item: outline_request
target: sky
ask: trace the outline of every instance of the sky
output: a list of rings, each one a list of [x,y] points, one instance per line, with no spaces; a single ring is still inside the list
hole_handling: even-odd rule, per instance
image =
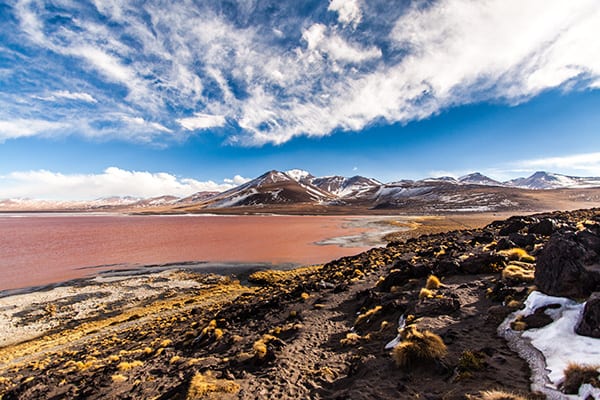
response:
[[[600,9],[596,0],[421,0],[407,1],[371,0],[154,1],[114,0],[0,0],[0,198],[88,199],[117,195],[148,197],[169,194],[184,196],[201,190],[223,191],[270,170],[306,169],[314,175],[370,176],[384,182],[444,175],[458,176],[477,171],[502,181],[544,170],[576,176],[600,176]]]

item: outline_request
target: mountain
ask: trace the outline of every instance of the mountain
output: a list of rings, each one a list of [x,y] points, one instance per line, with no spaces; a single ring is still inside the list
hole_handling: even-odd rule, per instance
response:
[[[382,184],[382,183],[374,179],[359,176],[355,176],[348,178],[340,176],[332,176],[328,177],[314,178],[311,182],[313,185],[323,190],[333,194],[342,199],[359,199],[373,196]]]
[[[209,199],[203,204],[208,208],[225,208],[245,206],[255,206],[262,207],[268,205],[280,204],[313,203],[317,204],[329,201],[335,200],[336,196],[308,183],[302,183],[283,172],[272,170],[246,183],[222,193]],[[300,174],[299,176],[303,176],[306,174]]]
[[[187,205],[205,201],[219,194],[221,192],[202,191],[201,192],[197,192],[189,196],[180,199],[175,202],[179,205]]]
[[[539,171],[526,178],[517,178],[506,183],[512,186],[522,188],[538,190],[542,190],[564,188],[583,188],[600,187],[600,177],[576,177],[542,171]]]
[[[505,186],[505,184],[490,178],[480,173],[477,172],[463,176],[458,179],[458,182],[462,184],[482,185],[487,186]]]

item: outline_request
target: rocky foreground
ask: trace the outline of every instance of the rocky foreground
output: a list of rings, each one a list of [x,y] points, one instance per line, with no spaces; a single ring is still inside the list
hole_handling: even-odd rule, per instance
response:
[[[178,272],[178,279],[196,283],[141,299],[134,307],[124,307],[122,302],[99,304],[73,324],[76,299],[58,304],[40,303],[13,317],[15,325],[58,320],[43,336],[0,348],[0,399],[65,398],[197,399],[204,398],[277,399],[315,398],[330,399],[416,398],[429,399],[495,399],[546,398],[546,394],[530,392],[530,367],[497,335],[498,326],[513,312],[522,308],[524,300],[535,287],[546,294],[584,301],[590,298],[577,333],[600,338],[598,294],[600,287],[600,209],[542,214],[495,222],[481,229],[455,231],[410,239],[317,266],[288,271],[261,271],[236,278]],[[510,329],[517,333],[544,326],[553,321],[542,311],[512,322]],[[562,392],[575,393],[581,383],[598,384],[597,374],[590,374],[578,382],[561,385]],[[104,282],[97,291],[111,291],[111,282]]]

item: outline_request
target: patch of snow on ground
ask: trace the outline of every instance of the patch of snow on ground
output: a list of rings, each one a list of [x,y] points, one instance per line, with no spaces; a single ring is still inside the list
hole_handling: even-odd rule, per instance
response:
[[[580,319],[585,303],[580,304],[570,299],[558,297],[548,296],[540,292],[535,291],[530,294],[525,303],[526,308],[508,317],[514,320],[518,315],[526,316],[531,314],[537,309],[552,304],[559,304],[561,308],[549,309],[544,312],[555,321],[545,327],[523,331],[522,338],[529,339],[531,345],[542,353],[545,359],[547,376],[554,390],[564,380],[564,371],[570,362],[582,365],[596,365],[600,360],[600,339],[582,336],[575,333],[575,327]],[[583,384],[579,395],[564,395],[566,399],[588,398],[588,395],[595,399],[600,400],[600,389]]]

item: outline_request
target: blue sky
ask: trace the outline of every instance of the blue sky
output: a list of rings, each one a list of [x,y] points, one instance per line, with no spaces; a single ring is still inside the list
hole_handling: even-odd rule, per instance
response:
[[[385,181],[482,172],[502,180],[546,170],[573,175],[600,175],[600,41],[600,11],[596,1],[510,0],[366,1],[362,0],[288,1],[183,1],[170,3],[129,1],[11,0],[0,5],[0,197],[91,198],[112,195],[184,195],[203,190],[223,190],[270,169],[304,168],[316,175],[365,175]]]

